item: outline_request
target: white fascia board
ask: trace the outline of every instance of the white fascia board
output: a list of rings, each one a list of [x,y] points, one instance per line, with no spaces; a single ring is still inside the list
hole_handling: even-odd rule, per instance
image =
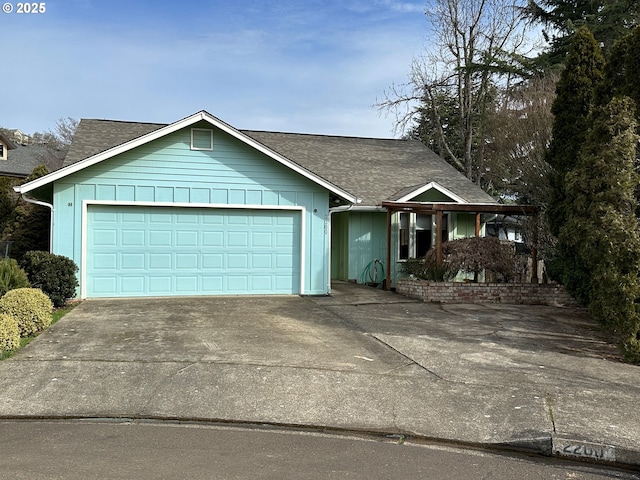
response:
[[[26,193],[67,176],[88,167],[152,141],[204,120],[216,127],[305,177],[351,203],[359,203],[357,197],[325,180],[244,134],[217,118],[204,110],[147,134],[65,167],[25,184],[13,188],[17,193]]]
[[[436,182],[431,182],[425,185],[424,185],[405,195],[395,202],[406,202],[419,195],[431,189],[434,189],[445,195],[450,198],[456,203],[460,204],[464,204],[469,203],[462,198]],[[439,203],[447,203],[445,202],[436,202]]]

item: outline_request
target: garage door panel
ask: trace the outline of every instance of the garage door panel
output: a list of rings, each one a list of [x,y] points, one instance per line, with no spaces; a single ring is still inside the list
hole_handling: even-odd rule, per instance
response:
[[[148,268],[152,270],[157,269],[172,269],[172,255],[169,253],[149,253],[148,256]]]
[[[203,291],[208,292],[212,294],[218,294],[223,292],[223,279],[222,275],[218,275],[214,276],[204,275],[202,278],[202,285]]]
[[[203,270],[212,269],[223,269],[223,256],[221,253],[213,254],[208,254],[206,253],[202,255],[202,266]]]
[[[220,247],[224,245],[224,236],[222,232],[212,232],[204,231],[202,237],[202,247]]]
[[[176,276],[176,290],[177,292],[189,294],[189,293],[198,290],[198,278],[191,276]]]
[[[98,254],[94,256],[94,266],[96,270],[115,270],[117,267],[117,255],[114,253],[110,254]]]
[[[142,213],[123,213],[122,216],[122,223],[128,223],[139,224],[144,222],[144,214]]]
[[[149,230],[149,246],[161,246],[168,247],[172,245],[172,231],[153,230]]]
[[[122,289],[123,289],[134,294],[136,293],[139,294],[143,293],[145,289],[145,278],[141,276],[137,276],[135,277],[122,277],[121,281],[122,283]]]
[[[91,297],[163,295],[181,295],[299,293],[300,279],[300,212],[293,210],[255,210],[89,205],[87,232],[86,296]]]
[[[118,234],[116,230],[112,229],[96,229],[93,233],[93,240],[90,244],[97,246],[111,246],[115,247],[118,243]]]
[[[145,253],[139,253],[121,254],[121,268],[124,270],[143,270],[145,267]]]
[[[177,231],[176,234],[176,242],[175,240],[176,247],[191,246],[198,246],[198,231]]]
[[[122,232],[121,245],[126,246],[145,246],[145,230],[123,230]]]

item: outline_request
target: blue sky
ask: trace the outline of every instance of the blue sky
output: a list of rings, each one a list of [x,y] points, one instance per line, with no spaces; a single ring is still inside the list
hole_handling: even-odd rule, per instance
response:
[[[16,14],[17,2],[11,2],[14,13],[0,13],[0,42],[4,64],[1,80],[0,126],[31,132],[51,130],[59,117],[98,118],[169,123],[203,109],[238,128],[379,137],[393,137],[393,116],[383,117],[372,107],[391,84],[406,82],[412,59],[426,47],[425,0],[288,0],[268,1],[61,0],[47,1],[45,14]]]

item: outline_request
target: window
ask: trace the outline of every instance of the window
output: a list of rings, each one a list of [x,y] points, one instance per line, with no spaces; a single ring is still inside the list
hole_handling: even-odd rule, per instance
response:
[[[5,158],[4,155],[4,145],[0,143],[0,159],[4,159]]]
[[[407,260],[409,257],[409,252],[410,242],[409,235],[410,213],[402,212],[400,213],[399,232],[399,260]]]
[[[415,233],[416,231],[415,242],[415,258],[419,258],[424,257],[432,245],[432,215],[416,214]]]
[[[435,246],[435,224],[436,220],[435,215],[420,214],[405,212],[399,212],[398,260],[406,260],[410,258],[420,258],[425,256],[429,250]],[[448,215],[444,213],[442,221],[442,242],[448,241]]]
[[[200,150],[213,151],[213,130],[209,129],[193,128],[191,130],[191,150]]]

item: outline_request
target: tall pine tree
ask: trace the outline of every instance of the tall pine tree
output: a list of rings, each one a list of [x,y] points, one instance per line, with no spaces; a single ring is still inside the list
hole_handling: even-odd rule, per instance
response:
[[[565,281],[573,288],[585,295],[591,314],[604,325],[617,334],[627,361],[640,362],[640,282],[638,275],[640,268],[640,229],[635,214],[635,203],[634,191],[640,180],[635,168],[636,146],[638,141],[633,99],[617,96],[607,106],[595,108],[593,119],[593,124],[575,168],[567,174],[568,214],[567,222],[561,228],[559,242],[563,253],[570,256],[575,270],[565,270]]]
[[[617,40],[626,35],[631,29],[640,24],[640,3],[636,0],[529,0],[527,5],[522,9],[524,14],[534,21],[542,24],[546,28],[542,31],[546,39],[550,43],[548,50],[537,59],[543,66],[550,66],[564,63],[571,46],[573,36],[577,29],[583,26],[587,26],[601,46],[603,51],[607,55]]]
[[[567,206],[565,204],[565,176],[576,164],[578,154],[585,141],[590,122],[589,117],[591,111],[595,88],[603,78],[604,61],[598,45],[593,36],[586,27],[582,27],[576,33],[566,64],[556,88],[557,97],[552,106],[554,118],[551,142],[545,159],[554,170],[550,176],[550,181],[552,192],[547,214],[551,231],[554,235],[558,234],[566,219]]]

